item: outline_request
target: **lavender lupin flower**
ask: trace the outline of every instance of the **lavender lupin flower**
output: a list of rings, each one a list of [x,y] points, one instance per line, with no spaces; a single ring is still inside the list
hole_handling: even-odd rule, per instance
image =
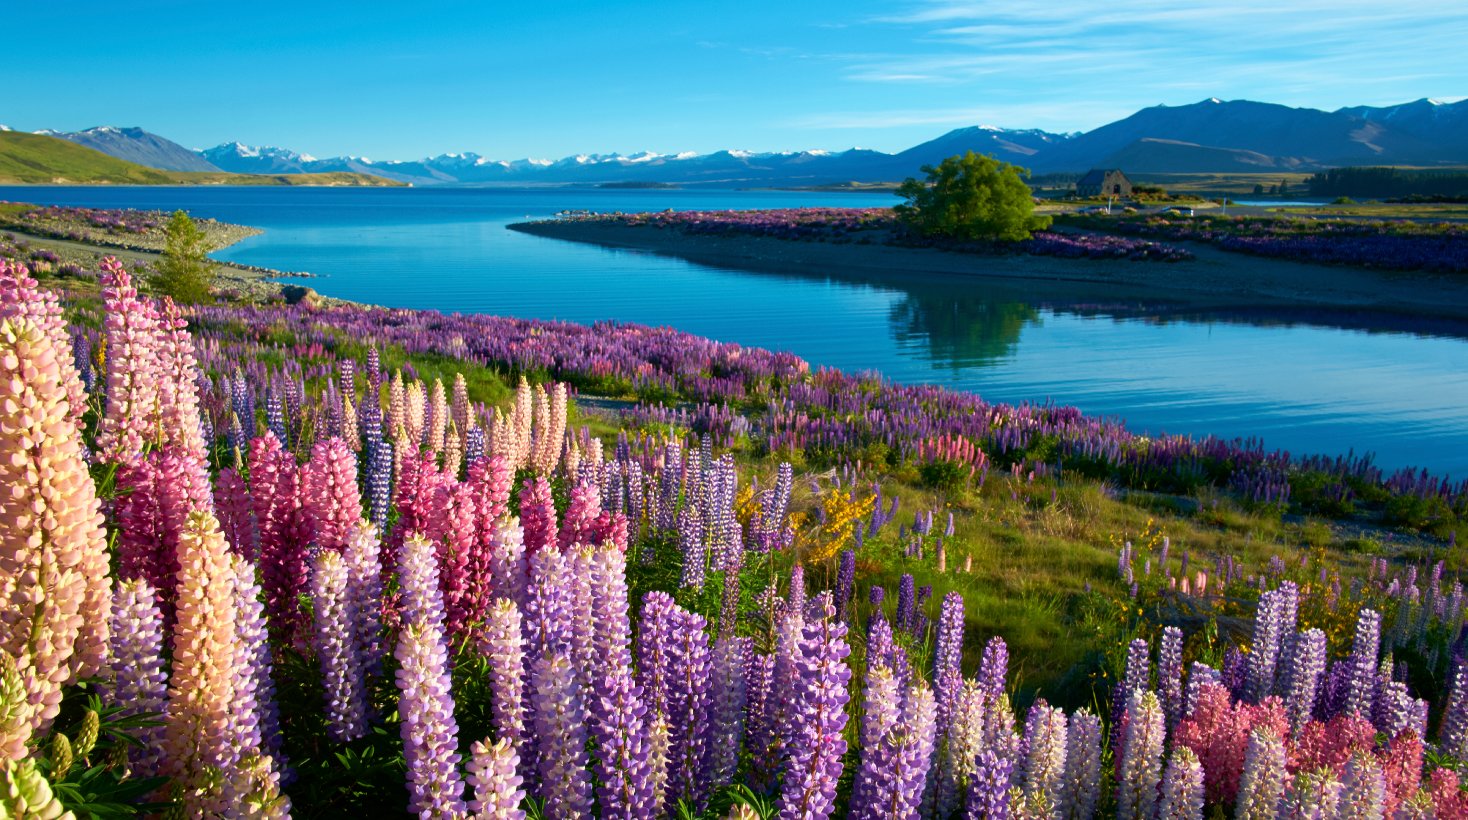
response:
[[[640,820],[657,816],[658,801],[649,778],[647,710],[643,703],[641,689],[634,683],[629,668],[616,668],[601,680],[589,697],[592,734],[597,751],[597,793],[601,817]]]
[[[410,798],[409,809],[423,818],[458,818],[467,811],[463,800],[464,782],[460,775],[457,733],[446,644],[440,623],[426,619],[420,622],[407,622],[400,633],[395,655],[400,665],[395,677],[399,691],[399,711]]]
[[[348,580],[348,593],[353,611],[352,637],[362,673],[370,679],[380,673],[386,652],[386,643],[382,628],[383,589],[380,540],[377,528],[359,518],[347,540],[343,554]]]
[[[1293,734],[1298,737],[1314,714],[1321,681],[1325,669],[1326,637],[1320,629],[1311,629],[1297,635],[1293,643],[1289,667],[1285,671],[1285,702]]]
[[[1194,752],[1185,746],[1178,746],[1173,751],[1163,777],[1160,802],[1157,811],[1157,820],[1202,820],[1205,800],[1203,767]]]
[[[1035,805],[1051,806],[1050,816],[1058,808],[1064,791],[1064,776],[1067,759],[1067,719],[1062,710],[1044,705],[1042,701],[1031,707],[1025,738],[1026,752],[1023,787],[1026,797]]]
[[[519,757],[509,740],[503,738],[487,746],[484,741],[476,741],[471,747],[471,758],[468,765],[467,780],[473,791],[473,799],[469,801],[468,808],[474,820],[523,820],[525,815],[520,806],[524,799],[523,779],[518,773]]]
[[[625,554],[613,544],[608,543],[595,548],[591,556],[589,586],[591,599],[589,615],[593,626],[593,648],[598,664],[605,668],[616,667],[631,668],[631,631],[626,573]]]
[[[1256,704],[1273,691],[1275,675],[1283,634],[1281,609],[1286,606],[1284,590],[1272,590],[1262,594],[1258,602],[1255,620],[1253,640],[1247,660],[1246,698]]]
[[[531,679],[541,788],[547,817],[577,818],[591,816],[592,786],[588,771],[586,715],[573,663],[565,655],[553,654],[536,659],[532,665]]]
[[[1129,715],[1125,740],[1125,752],[1117,779],[1117,820],[1146,820],[1154,815],[1159,795],[1165,732],[1163,711],[1155,693],[1138,688],[1132,690],[1125,709]]]
[[[236,652],[241,653],[235,669],[248,670],[248,680],[236,681],[236,714],[243,722],[237,725],[239,746],[258,749],[271,757],[276,767],[284,773],[287,761],[282,746],[283,739],[271,668],[271,651],[269,643],[267,623],[255,566],[242,556],[233,555],[231,560],[235,574],[236,631],[237,635]]]
[[[792,736],[786,776],[779,803],[782,817],[821,820],[830,816],[847,745],[843,733],[847,718],[845,707],[849,697],[847,687],[852,674],[845,660],[851,651],[845,640],[846,626],[835,619],[835,610],[827,594],[813,604],[815,617],[808,618],[802,633],[797,699],[793,705]]]
[[[1091,820],[1100,792],[1101,758],[1102,743],[1100,718],[1088,710],[1081,710],[1071,716],[1067,733],[1067,755],[1063,789],[1057,812],[1063,820]]]
[[[854,816],[869,816],[875,813],[873,804],[880,804],[875,792],[885,773],[894,766],[894,750],[887,745],[888,735],[900,724],[902,717],[902,686],[883,657],[870,655],[870,647],[863,705],[863,715],[859,732],[861,760],[854,780],[851,801]],[[860,813],[863,807],[867,809],[865,814]]]
[[[1368,718],[1373,715],[1373,711],[1377,681],[1377,664],[1380,647],[1381,615],[1375,611],[1363,608],[1359,614],[1352,653],[1349,658],[1350,677],[1344,707],[1347,714],[1353,713]]]
[[[1139,638],[1130,642],[1124,673],[1113,692],[1111,726],[1119,725],[1121,717],[1127,706],[1132,692],[1138,690],[1150,690],[1150,664],[1149,659],[1150,647],[1147,641]]]
[[[1380,765],[1372,754],[1362,751],[1357,753],[1348,761],[1342,774],[1338,818],[1342,820],[1380,820],[1384,815],[1384,804],[1386,796],[1386,782]]]
[[[355,606],[349,594],[347,569],[342,554],[324,549],[315,559],[311,583],[314,617],[313,642],[321,669],[326,698],[326,711],[329,735],[339,743],[365,737],[367,703],[361,659],[354,644],[356,617]]]
[[[491,693],[491,719],[498,739],[511,743],[518,759],[524,759],[526,736],[525,656],[520,612],[513,601],[505,598],[494,599],[489,608],[480,643],[480,650],[488,662]]]
[[[1287,784],[1286,762],[1286,751],[1283,741],[1266,727],[1251,732],[1235,807],[1235,817],[1239,820],[1275,820]]]
[[[1285,794],[1280,806],[1280,815],[1295,820],[1334,820],[1338,817],[1341,792],[1341,784],[1329,770],[1314,772],[1302,772],[1296,776]]]
[[[145,579],[121,581],[114,589],[110,638],[110,663],[113,677],[105,693],[107,703],[121,707],[120,716],[149,715],[155,719],[164,713],[167,702],[167,675],[163,659],[163,617],[156,602],[155,592]],[[161,757],[164,726],[147,726],[138,730],[139,745],[127,748],[130,770],[137,776],[146,777],[158,774]]]

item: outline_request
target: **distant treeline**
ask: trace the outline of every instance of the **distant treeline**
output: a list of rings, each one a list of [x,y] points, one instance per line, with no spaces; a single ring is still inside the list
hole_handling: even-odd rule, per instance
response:
[[[1405,170],[1388,167],[1349,167],[1332,169],[1317,173],[1308,180],[1311,195],[1317,197],[1339,197],[1343,196],[1363,198],[1416,197],[1455,197],[1468,196],[1468,171]]]

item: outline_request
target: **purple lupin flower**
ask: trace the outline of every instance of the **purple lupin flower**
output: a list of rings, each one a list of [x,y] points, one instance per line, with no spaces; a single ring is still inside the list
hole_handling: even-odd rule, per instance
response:
[[[811,615],[802,631],[797,696],[792,705],[792,736],[785,779],[779,803],[782,817],[821,820],[830,816],[847,745],[843,733],[847,718],[845,707],[849,697],[847,687],[852,673],[845,661],[851,650],[846,642],[846,626],[835,619],[835,608],[826,594],[814,602]]]
[[[1459,660],[1454,663],[1451,677],[1450,692],[1443,714],[1441,733],[1441,744],[1444,751],[1459,760],[1468,759],[1468,663]]]
[[[369,500],[369,517],[374,526],[381,532],[386,530],[388,515],[391,508],[391,500],[394,454],[393,446],[390,442],[375,438],[368,439],[365,482],[366,494]]]
[[[986,643],[981,659],[977,679],[980,688],[987,697],[997,699],[1005,693],[1009,652],[1003,637],[995,636]]]
[[[1175,728],[1182,716],[1183,702],[1183,671],[1182,667],[1183,633],[1179,628],[1170,626],[1164,628],[1159,649],[1158,666],[1158,694],[1163,706],[1169,731]]]
[[[707,565],[707,555],[704,537],[704,516],[695,499],[688,499],[679,511],[677,519],[678,542],[682,553],[682,571],[680,587],[701,590],[705,581]]]
[[[467,811],[463,800],[464,782],[459,773],[458,728],[455,719],[447,650],[441,625],[430,618],[419,622],[407,621],[400,633],[395,655],[400,665],[395,675],[399,694],[399,710],[409,793],[409,809],[422,817],[460,817]]]
[[[787,612],[799,613],[804,618],[807,596],[805,580],[805,573],[803,565],[796,563],[791,570],[788,594],[786,604]]]
[[[497,738],[511,744],[517,758],[523,762],[526,756],[525,669],[524,642],[519,609],[511,599],[497,598],[490,605],[479,645],[480,651],[488,662],[491,694],[491,718]]]
[[[866,710],[862,730],[862,759],[853,790],[850,815],[855,820],[877,820],[881,818],[917,819],[933,754],[935,735],[935,706],[931,690],[920,682],[904,686],[889,667],[879,665],[868,672]]]
[[[1377,682],[1377,664],[1380,647],[1381,615],[1375,611],[1363,608],[1359,614],[1352,652],[1348,659],[1350,674],[1344,709],[1347,714],[1356,714],[1368,718],[1372,716]]]
[[[401,598],[401,615],[403,623],[415,625],[432,625],[442,630],[444,623],[444,605],[443,596],[439,583],[439,575],[435,545],[420,535],[412,535],[405,540],[399,552],[399,587]]]
[[[1178,745],[1173,751],[1163,776],[1160,801],[1157,812],[1157,820],[1202,820],[1205,799],[1204,786],[1204,770],[1195,753],[1189,747]]]
[[[1010,813],[1010,790],[1014,761],[985,747],[976,757],[976,768],[970,781],[964,814],[965,820],[1008,820]]]
[[[937,705],[937,724],[940,737],[946,733],[958,693],[963,685],[961,667],[964,621],[964,602],[960,593],[950,591],[942,600],[934,658],[933,678]]]
[[[715,788],[731,783],[737,767],[744,734],[744,713],[747,696],[745,676],[752,648],[752,639],[745,637],[724,636],[715,639],[712,662],[713,685],[710,715],[712,725],[707,760],[706,780]]]
[[[473,790],[473,799],[469,801],[468,808],[476,820],[523,820],[525,815],[520,806],[525,797],[522,778],[518,773],[519,757],[510,741],[505,737],[487,746],[484,741],[476,741],[471,747],[471,757],[468,764],[467,781]]]
[[[1072,715],[1067,732],[1067,746],[1064,782],[1057,809],[1061,817],[1088,820],[1093,816],[1100,793],[1102,739],[1100,718],[1088,710],[1081,710]]]
[[[634,683],[630,669],[618,666],[600,680],[589,696],[592,738],[597,750],[597,794],[601,817],[634,820],[650,819],[657,816],[658,802],[649,777],[647,710],[642,700],[642,690]]]
[[[1186,718],[1191,716],[1196,705],[1202,687],[1207,684],[1223,685],[1220,673],[1209,665],[1196,661],[1191,664],[1188,679],[1184,693],[1182,717]]]
[[[1235,816],[1240,820],[1273,820],[1277,815],[1287,782],[1286,761],[1286,750],[1283,740],[1266,727],[1251,731],[1235,806]]]
[[[676,606],[673,611],[671,639],[669,645],[669,671],[667,695],[667,713],[671,740],[669,754],[669,801],[685,801],[690,807],[701,808],[707,797],[709,784],[705,779],[705,756],[709,739],[710,681],[712,665],[704,617]]]
[[[1314,715],[1322,678],[1325,668],[1327,643],[1325,634],[1320,629],[1310,629],[1296,636],[1291,654],[1289,667],[1284,671],[1285,685],[1285,702],[1293,734],[1297,737]]]
[[[588,771],[586,714],[574,666],[565,655],[552,654],[537,658],[532,665],[531,677],[541,790],[547,817],[587,817],[591,815],[592,785]]]
[[[146,715],[158,720],[164,714],[167,703],[167,674],[163,659],[163,616],[157,604],[154,590],[144,578],[121,581],[114,589],[110,636],[110,659],[112,678],[104,693],[104,701],[121,708],[119,717]],[[164,726],[141,727],[137,732],[138,745],[128,747],[128,761],[132,772],[139,776],[158,775],[163,743]]]
[[[1121,717],[1127,706],[1132,692],[1137,690],[1150,691],[1150,663],[1149,659],[1150,647],[1145,639],[1138,638],[1130,642],[1123,676],[1114,689],[1112,697],[1112,705],[1111,726],[1119,725]]]
[[[897,629],[912,632],[916,623],[915,582],[912,575],[904,573],[899,580],[898,601],[894,619],[894,625]]]
[[[778,770],[778,737],[779,708],[774,695],[775,658],[772,654],[751,653],[746,670],[746,744],[752,759],[751,784],[756,790],[766,791],[773,786],[773,773]]]
[[[315,559],[311,581],[314,621],[313,644],[321,669],[326,698],[327,731],[335,741],[345,742],[364,737],[367,730],[365,675],[361,666],[361,658],[354,645],[356,614],[354,603],[349,593],[347,569],[341,553],[323,549]]]
[[[841,620],[849,624],[849,612],[854,588],[856,567],[854,550],[845,550],[841,552],[837,580],[836,593],[837,617]]]
[[[272,674],[268,628],[255,567],[250,561],[239,555],[233,555],[232,560],[235,578],[236,631],[237,635],[236,650],[240,655],[235,665],[237,670],[247,670],[247,680],[236,681],[236,708],[234,714],[243,721],[237,725],[238,741],[241,748],[257,748],[272,758],[276,768],[288,777],[287,762],[282,746],[283,739]]]

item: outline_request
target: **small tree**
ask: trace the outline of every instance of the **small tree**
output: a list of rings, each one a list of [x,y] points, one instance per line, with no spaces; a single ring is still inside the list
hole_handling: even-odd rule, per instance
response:
[[[909,178],[899,187],[898,194],[909,201],[896,207],[899,217],[925,235],[967,239],[1024,240],[1033,232],[1050,226],[1050,217],[1035,215],[1031,191],[1024,181],[1029,175],[1029,170],[997,160],[990,156],[969,152],[964,155],[946,158],[936,167],[924,165],[925,181]]]
[[[207,236],[183,210],[175,212],[165,226],[165,247],[155,273],[151,279],[152,288],[159,294],[170,296],[178,303],[189,304],[210,301],[215,272],[214,266],[207,256],[210,249]]]

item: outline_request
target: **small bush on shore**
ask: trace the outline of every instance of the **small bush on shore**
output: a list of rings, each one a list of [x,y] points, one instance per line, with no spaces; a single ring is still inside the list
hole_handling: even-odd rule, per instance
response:
[[[909,177],[897,191],[909,201],[896,209],[902,219],[924,235],[964,239],[988,239],[1006,241],[1020,241],[1049,226],[1050,218],[1035,215],[1032,195],[1024,180],[1029,170],[969,151],[966,155],[949,157],[937,166],[924,166],[925,182]]]

